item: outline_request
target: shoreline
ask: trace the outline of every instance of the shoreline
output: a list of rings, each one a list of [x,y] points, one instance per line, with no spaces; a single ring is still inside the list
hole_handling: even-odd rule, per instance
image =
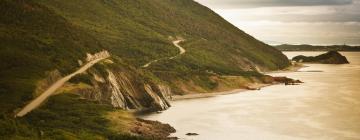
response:
[[[262,88],[274,85],[281,84],[281,83],[266,84],[260,83],[254,83],[246,88],[238,88],[230,90],[224,91],[215,92],[203,93],[195,93],[183,95],[172,95],[169,100],[172,101],[186,100],[193,99],[206,98],[213,97],[217,96],[222,95],[236,94],[242,92],[254,90],[261,90],[261,88]],[[306,66],[302,63],[295,63],[287,68],[280,70],[272,71],[263,73],[264,75],[277,73],[281,73],[296,72],[299,70],[309,66]]]
[[[184,95],[175,95],[171,96],[170,101],[177,101],[184,100],[195,99],[206,98],[213,97],[221,95],[224,95],[235,94],[247,91],[251,91],[250,89],[244,88],[238,88],[236,89],[224,91],[215,92],[205,93],[196,93]],[[262,90],[260,89],[266,87],[273,85],[279,84],[280,83],[277,83],[273,84],[254,84],[248,87],[255,90],[256,89]]]
[[[205,93],[195,93],[183,95],[173,95],[168,98],[168,99],[170,102],[174,102],[184,100],[188,100],[205,98],[209,98],[218,96],[222,95],[239,94],[243,92],[254,90],[260,90],[263,88],[275,85],[284,84],[280,82],[274,82],[269,84],[261,83],[253,83],[243,88],[238,88],[230,90],[224,91],[213,92]],[[274,73],[280,73],[295,72],[301,69],[302,68],[307,67],[300,63],[295,63],[287,68],[282,70],[273,71],[264,73],[262,74],[266,75]],[[138,118],[143,118],[144,114],[140,115],[141,114],[136,114],[138,115],[134,115]],[[171,137],[171,135],[170,135],[166,137],[168,138],[166,139],[179,139],[176,137]],[[144,113],[147,114],[152,114],[156,112],[152,112],[150,113]],[[161,111],[157,112],[160,113],[161,113]],[[168,125],[171,127],[171,125],[167,124]]]
[[[263,73],[263,74],[267,75],[266,74],[283,73],[296,72],[297,72],[301,69],[303,68],[310,67],[303,64],[305,63],[297,63],[296,61],[296,63],[282,70],[279,70],[271,71]]]

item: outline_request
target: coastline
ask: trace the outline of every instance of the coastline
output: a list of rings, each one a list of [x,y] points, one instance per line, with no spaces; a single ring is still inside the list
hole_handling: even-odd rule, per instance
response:
[[[247,91],[250,91],[250,89],[243,88],[237,88],[239,89],[235,89],[226,91],[215,92],[205,93],[198,93],[183,95],[175,95],[171,96],[170,102],[171,101],[176,101],[183,100],[194,99],[205,98],[214,97],[219,95],[223,95],[234,94]],[[273,84],[253,84],[250,86],[248,86],[252,88],[251,89],[258,89],[260,90],[261,88],[269,86],[279,84],[277,83]]]
[[[282,70],[271,71],[263,73],[264,74],[266,75],[267,74],[279,73],[283,73],[296,72],[303,68],[307,67],[309,67],[303,64],[305,63],[301,63],[295,62],[295,63],[288,67]]]
[[[250,85],[249,84],[248,88],[239,88],[231,90],[215,92],[203,93],[195,93],[183,95],[172,95],[170,99],[168,100],[173,101],[175,101],[193,99],[206,98],[213,97],[221,95],[235,94],[238,93],[253,90],[261,90],[261,88],[262,88],[274,85],[281,84],[281,83],[264,84],[262,83],[254,83]],[[301,63],[295,63],[290,66],[282,70],[279,70],[262,73],[265,75],[275,73],[282,73],[295,72],[305,67],[308,67]]]
[[[344,127],[351,126],[356,119],[344,122],[350,115],[356,117],[357,113],[352,110],[354,100],[343,100],[344,95],[337,93],[343,90],[338,90],[337,85],[347,89],[357,89],[356,79],[352,78],[359,73],[357,67],[360,63],[356,63],[351,66],[337,65],[327,65],[321,64],[321,66],[308,65],[306,69],[301,69],[292,73],[287,71],[285,73],[269,74],[289,77],[298,78],[308,83],[300,86],[290,86],[276,85],[269,88],[265,88],[257,94],[253,91],[231,95],[219,96],[211,98],[188,100],[173,102],[174,109],[147,116],[147,119],[152,119],[167,122],[179,131],[171,136],[181,139],[220,139],[224,137],[231,139],[236,139],[240,137],[250,137],[254,139],[261,139],[263,135],[254,137],[254,132],[258,132],[258,127],[265,128],[282,123],[286,119],[291,121],[293,116],[300,112],[305,112],[311,116],[311,121],[318,123],[327,123],[338,122],[334,126],[334,130],[343,130]],[[316,114],[311,113],[323,109],[328,110],[330,106],[336,108],[336,106],[331,106],[334,101],[340,102],[349,109],[340,113],[344,113],[338,118],[327,120],[319,119]],[[317,139],[321,139],[324,132],[335,137],[339,135],[331,133],[334,131],[322,131],[323,129],[313,131],[312,125],[301,125],[302,129],[297,129],[290,134],[295,137],[302,137],[302,133],[314,132],[318,134],[310,137]],[[277,128],[277,132],[290,128],[295,125],[299,125],[297,121],[292,124],[285,123],[285,125]],[[301,107],[296,110],[287,106],[290,101]],[[241,133],[239,134],[233,131],[227,131],[227,128],[233,128],[237,130],[244,130],[245,134]],[[314,69],[325,72],[320,74],[316,73],[304,73]],[[360,59],[359,55],[351,54],[351,60]],[[349,90],[349,93],[354,93],[348,98],[355,98],[356,90]],[[347,130],[345,133],[356,133],[356,128]],[[250,127],[243,127],[244,121],[248,126],[253,126],[253,130],[248,131]],[[315,98],[332,94],[331,98]],[[317,106],[321,102],[321,108],[311,108],[312,105]],[[339,113],[337,108],[332,110],[334,114]],[[284,138],[280,132],[277,138]],[[188,134],[199,134],[199,136],[185,135]],[[340,78],[345,81],[337,83]],[[217,123],[209,124],[209,120]],[[309,98],[315,99],[309,103]],[[246,121],[241,118],[251,118]],[[345,140],[347,136],[341,135]],[[307,108],[302,108],[305,104]],[[300,136],[297,131],[301,131]],[[315,95],[313,91],[317,91]],[[343,112],[351,112],[349,114]],[[217,129],[209,129],[210,127]],[[269,136],[273,136],[273,132]]]
[[[205,93],[194,93],[183,95],[173,95],[168,98],[170,102],[172,102],[184,100],[188,100],[206,98],[216,97],[216,96],[233,94],[237,94],[248,91],[255,90],[260,90],[265,87],[271,86],[274,85],[283,84],[285,83],[278,82],[275,82],[271,83],[266,83],[268,84],[262,83],[252,83],[247,86],[243,88],[238,88],[230,90],[224,91],[213,92]],[[269,72],[263,73],[265,75],[273,73],[278,73],[295,72],[302,68],[307,67],[300,63],[294,63],[294,64],[282,70],[273,71]],[[176,137],[170,137],[172,136],[168,134],[174,133],[172,132],[169,133],[170,128],[174,129],[176,131],[175,129],[168,124],[163,124],[157,121],[154,121],[162,125],[167,127],[159,129],[163,131],[158,133],[166,132],[166,135],[161,135],[164,136],[169,135],[165,138],[163,139],[179,139]],[[137,114],[136,116],[139,118],[144,118],[140,116],[143,116],[144,114],[141,115]]]
[[[171,133],[177,132],[176,131],[176,129],[169,124],[167,124],[154,120],[145,120],[143,119],[144,113],[142,113],[138,114],[133,112],[139,122],[135,123],[133,126],[134,129],[132,131],[136,133],[140,134],[144,136],[149,136],[153,137],[156,136],[157,138],[164,139],[170,139],[168,140],[175,139],[180,139],[177,137],[171,137]],[[248,89],[244,88],[235,89],[231,90],[218,92],[204,93],[196,93],[184,95],[174,95],[170,97],[172,98],[168,100],[172,101],[170,102],[175,101],[187,100],[205,98],[215,97],[221,95],[237,94],[242,92],[249,91],[253,89],[255,90],[259,90],[264,87],[271,86],[271,85],[282,84],[280,83],[266,84],[262,84],[256,83],[249,86],[248,85]],[[148,131],[154,128],[158,129],[156,130],[158,131]],[[144,114],[151,114],[156,112],[150,112]],[[161,113],[161,110],[160,112],[157,113]]]

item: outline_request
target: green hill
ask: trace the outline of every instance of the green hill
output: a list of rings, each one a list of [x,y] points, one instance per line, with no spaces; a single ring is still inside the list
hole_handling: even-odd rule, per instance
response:
[[[214,80],[213,76],[218,77],[225,75],[239,76],[252,81],[263,76],[253,69],[254,67],[263,71],[282,69],[289,65],[287,58],[278,50],[253,38],[226,21],[211,10],[191,0],[70,0],[2,0],[0,4],[0,71],[0,103],[3,116],[0,125],[4,129],[0,130],[3,136],[38,137],[37,133],[33,135],[19,132],[26,131],[30,133],[36,133],[47,128],[54,128],[56,124],[47,126],[34,124],[33,117],[16,120],[10,119],[16,109],[23,107],[27,102],[37,96],[35,92],[41,80],[45,79],[53,70],[58,70],[63,76],[70,73],[79,67],[78,60],[84,60],[87,53],[93,53],[103,50],[108,50],[112,56],[112,64],[99,64],[89,73],[72,81],[73,84],[84,83],[89,86],[100,85],[94,82],[93,73],[100,73],[103,77],[107,77],[106,69],[126,74],[135,88],[132,98],[144,107],[152,106],[147,96],[141,95],[146,91],[142,85],[147,84],[153,85],[160,84],[168,85],[172,89],[174,94],[184,94],[184,89],[178,85],[190,83],[200,92],[212,91],[222,84],[220,80]],[[61,109],[49,111],[53,106],[46,105],[40,108],[37,115],[44,116],[40,120],[45,120],[50,118],[45,116],[63,113]],[[181,45],[186,49],[186,53],[174,59],[162,59],[174,56],[180,51],[171,43],[177,37],[186,39]],[[54,132],[45,132],[52,134],[58,134],[62,136],[74,136],[74,129],[65,126]],[[77,100],[76,92],[72,91],[70,95],[59,95],[64,99]],[[161,60],[147,68],[142,68],[143,65],[155,59]],[[94,129],[85,129],[81,131],[85,135],[92,133]],[[95,134],[104,137],[111,137],[104,132]],[[66,106],[64,102],[50,99],[48,103],[59,102]],[[99,107],[107,111],[112,110],[106,107]],[[19,125],[6,126],[9,122]],[[103,106],[100,103],[93,106]],[[153,87],[155,92],[160,90]],[[99,115],[94,114],[95,120]],[[32,115],[37,117],[35,111]],[[92,105],[92,102],[85,102]]]

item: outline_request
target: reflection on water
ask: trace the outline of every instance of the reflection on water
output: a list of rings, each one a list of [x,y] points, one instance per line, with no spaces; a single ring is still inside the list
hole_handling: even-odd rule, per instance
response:
[[[297,86],[291,86],[277,85],[268,87],[258,91],[248,91],[237,94],[217,96],[212,98],[196,99],[172,102],[173,107],[163,113],[144,116],[144,118],[168,123],[176,128],[178,132],[173,135],[182,139],[207,140],[217,140],[221,139],[234,140],[242,139],[291,140],[306,140],[310,139],[317,140],[345,140],[360,139],[360,53],[341,53],[347,56],[351,64],[347,65],[332,65],[310,64],[300,72],[286,73],[277,73],[272,75],[287,76],[304,81],[304,84]],[[315,55],[320,53],[306,52],[286,52],[285,54],[291,57],[298,54]],[[196,136],[185,136],[189,132],[194,132],[201,135]]]

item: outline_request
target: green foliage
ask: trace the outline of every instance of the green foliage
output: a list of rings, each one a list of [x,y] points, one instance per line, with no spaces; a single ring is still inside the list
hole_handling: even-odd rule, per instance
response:
[[[43,78],[46,71],[57,69],[63,74],[71,73],[78,67],[77,60],[84,59],[86,53],[92,53],[104,49],[109,50],[113,57],[121,58],[123,64],[139,69],[143,65],[152,60],[171,57],[177,54],[178,50],[171,42],[168,36],[182,36],[187,40],[181,44],[187,51],[185,55],[178,57],[172,61],[165,59],[150,67],[152,74],[146,74],[152,79],[169,81],[156,73],[160,71],[169,75],[179,75],[176,78],[186,73],[203,75],[203,71],[211,71],[221,74],[247,74],[242,71],[246,64],[245,59],[269,69],[275,69],[282,68],[288,65],[287,58],[275,49],[257,40],[238,29],[207,8],[191,0],[94,0],[86,2],[79,0],[66,1],[54,0],[26,0],[3,0],[0,4],[0,31],[0,84],[0,96],[7,100],[0,104],[12,107],[0,110],[7,112],[14,110],[14,105],[18,105],[30,98],[38,80]]]
[[[93,53],[104,49],[109,50],[115,63],[105,65],[97,64],[93,67],[103,76],[107,76],[106,67],[114,68],[134,77],[136,86],[143,86],[143,81],[164,82],[172,86],[175,92],[180,90],[171,82],[175,79],[186,80],[192,79],[199,85],[206,89],[214,89],[218,84],[209,80],[210,72],[222,75],[239,75],[247,77],[260,76],[258,72],[248,72],[243,70],[248,61],[269,69],[277,69],[286,67],[289,63],[286,57],[277,50],[259,41],[235,27],[207,8],[191,0],[93,0],[89,1],[77,0],[1,0],[0,5],[0,55],[0,114],[12,115],[15,109],[24,106],[32,97],[37,81],[44,78],[45,72],[57,69],[64,75],[69,74],[79,67],[77,61],[85,58],[87,53]],[[85,139],[97,136],[112,139],[120,139],[126,137],[113,135],[105,128],[106,121],[99,116],[102,112],[110,110],[108,106],[81,100],[73,95],[63,95],[54,97],[43,107],[30,114],[23,120],[1,119],[4,135],[14,139],[37,139],[43,130],[47,139],[70,139],[74,138]],[[181,36],[187,40],[180,44],[188,51],[184,54],[172,60],[164,59],[178,54],[178,49],[174,47],[169,37]],[[70,81],[89,83],[90,75],[79,75]],[[141,66],[154,59],[163,59],[147,68],[142,70]],[[131,69],[125,71],[122,66]]]
[[[50,98],[47,104],[36,110],[35,110],[23,118],[14,119],[7,116],[0,117],[0,134],[3,138],[10,139],[57,139],[82,139],[86,140],[97,139],[112,139],[116,140],[127,139],[144,139],[140,137],[131,136],[128,134],[118,134],[108,129],[109,121],[105,119],[104,114],[109,111],[113,111],[113,108],[109,105],[102,104],[81,99],[76,94],[66,93]]]
[[[73,23],[85,29],[107,48],[114,54],[124,59],[125,61],[138,67],[152,60],[171,56],[175,55],[178,51],[169,41],[167,36],[182,36],[186,38],[185,46],[189,55],[185,55],[182,62],[201,67],[216,67],[218,64],[235,69],[241,69],[241,65],[234,58],[242,59],[246,58],[256,63],[272,69],[282,68],[287,66],[288,62],[285,56],[275,49],[257,40],[238,29],[207,8],[200,5],[190,0],[118,0],[106,1],[96,0],[85,3],[80,0],[75,0],[70,3],[59,1],[54,1],[40,0],[42,4],[46,5]],[[77,5],[83,5],[78,8]]]
[[[199,76],[197,79],[196,77],[194,82],[198,85],[199,85],[203,88],[208,90],[212,90],[216,88],[218,85],[218,83],[211,80],[210,80],[208,76]]]
[[[94,40],[79,28],[74,26],[63,18],[55,14],[47,8],[31,1],[9,0],[3,0],[0,4],[0,18],[0,94],[1,113],[8,113],[13,111],[16,106],[22,106],[24,102],[32,99],[32,93],[36,86],[37,81],[43,78],[46,71],[57,69],[64,73],[71,73],[77,66],[77,60],[85,57],[86,52],[95,52],[100,49]]]

